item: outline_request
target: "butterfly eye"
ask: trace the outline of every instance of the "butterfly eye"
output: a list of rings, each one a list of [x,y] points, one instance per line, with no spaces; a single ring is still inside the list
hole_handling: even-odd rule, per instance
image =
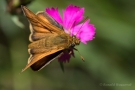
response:
[[[76,46],[75,45],[75,43],[73,43],[69,46],[72,47]]]

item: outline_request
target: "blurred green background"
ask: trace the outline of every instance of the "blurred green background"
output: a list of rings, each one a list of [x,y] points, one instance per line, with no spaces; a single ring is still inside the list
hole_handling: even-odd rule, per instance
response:
[[[0,0],[0,90],[135,90],[135,1],[133,0],[73,0]],[[65,72],[63,73],[57,60],[54,61],[39,72],[35,72],[29,69],[24,72],[20,73],[23,67],[24,68],[27,62],[29,55],[27,51],[27,46],[29,43],[28,39],[30,31],[29,30],[29,26],[28,22],[26,18],[22,13],[20,7],[21,4],[26,5],[31,10],[36,13],[37,11],[41,11],[48,7],[57,7],[61,10],[71,4],[77,5],[81,7],[85,7],[85,16],[87,16],[91,19],[91,23],[95,24],[96,30],[96,36],[94,40],[90,42],[86,45],[82,44],[78,46],[79,52],[85,57],[85,62],[81,61],[79,54],[75,52],[76,57],[71,59],[69,63],[65,63]]]

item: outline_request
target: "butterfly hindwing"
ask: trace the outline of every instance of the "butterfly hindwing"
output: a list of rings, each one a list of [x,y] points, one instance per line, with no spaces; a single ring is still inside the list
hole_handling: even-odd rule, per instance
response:
[[[31,54],[28,61],[28,63],[25,68],[22,70],[22,72],[25,71],[27,68],[31,67],[31,66],[35,68],[34,66],[31,65],[36,65],[37,66],[37,65],[40,65],[38,66],[38,70],[40,70],[44,65],[47,65],[47,63],[50,63],[52,61],[53,58],[49,58],[47,56],[49,56],[49,55],[54,55],[55,56],[54,58],[58,56],[57,54],[60,54],[63,49],[62,48],[61,49],[57,49],[58,50],[55,49],[48,52],[46,53]],[[55,56],[55,53],[57,53],[57,54],[56,54],[57,56]],[[56,52],[59,52],[59,53]],[[37,68],[36,71],[37,71]],[[36,63],[38,63],[36,64]],[[41,63],[39,64],[39,63]],[[43,64],[42,64],[43,63]],[[41,65],[40,64],[41,64]],[[39,68],[40,67],[40,68]],[[35,70],[35,69],[34,69]]]
[[[29,67],[33,68],[32,69],[32,70],[37,71],[41,69],[47,65],[55,59],[57,58],[62,54],[63,50],[57,52],[42,58],[38,61]]]

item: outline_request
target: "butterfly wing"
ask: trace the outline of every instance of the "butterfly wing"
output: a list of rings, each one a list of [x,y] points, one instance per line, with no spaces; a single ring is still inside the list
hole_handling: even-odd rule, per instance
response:
[[[50,31],[48,29],[44,27],[38,27],[34,25],[30,24],[30,29],[31,33],[29,39],[31,42],[44,38],[49,36],[53,34],[52,33],[55,34],[58,34],[52,31],[51,32],[52,32],[51,34]],[[62,30],[63,30],[62,26],[58,23],[51,17],[45,12],[41,11],[36,14],[36,15],[43,20],[43,21],[51,24],[54,25]]]
[[[29,39],[33,44],[35,41],[39,42],[39,40],[43,39],[47,39],[49,37],[60,34],[60,33],[64,33],[63,29],[62,31],[62,26],[57,23],[57,22],[46,13],[44,12],[39,12],[35,15],[34,13],[24,6],[22,6],[22,9],[25,15],[28,19],[30,23],[30,27],[31,33]],[[30,67],[34,70],[36,71],[42,68],[48,64],[57,57],[61,54],[64,48],[56,48],[56,46],[55,45],[49,48],[52,50],[50,50],[47,48],[39,49],[35,48],[39,45],[35,45],[35,47],[31,47],[29,50],[30,57],[28,61],[28,63],[24,69],[23,68],[22,72],[26,70],[29,66]]]
[[[36,15],[26,7],[25,6],[21,6],[22,10],[23,10],[24,14],[28,19],[31,25],[32,23],[32,26],[36,26],[44,29],[38,30],[40,29],[34,29],[37,30],[39,32],[45,32],[46,34],[46,31],[50,31],[52,33],[57,33],[57,34],[61,32],[62,32],[60,28],[56,26],[51,24],[51,22],[49,22],[49,20],[41,18],[40,16]],[[46,18],[45,16],[44,18]],[[46,14],[47,14],[47,13],[46,12]],[[49,18],[49,17],[48,16],[48,18]],[[45,20],[45,21],[44,22],[44,20]],[[45,29],[47,30],[44,30]],[[63,30],[63,32],[64,32],[64,31]]]
[[[28,18],[30,25],[30,29],[31,33],[29,39],[32,43],[33,41],[41,39],[48,36],[49,35],[54,34],[58,34],[63,31],[64,32],[62,29],[62,26],[59,24],[51,17],[45,12],[41,11],[36,14],[36,15],[26,7],[25,6],[21,6],[25,16]]]
[[[31,66],[32,70],[37,71],[41,70],[43,68],[51,62],[57,58],[62,54],[63,50],[61,50],[57,52],[52,54],[45,57],[44,57],[32,65]]]
[[[33,69],[31,70],[37,71],[41,69],[45,66],[47,65],[62,53],[63,49],[59,49],[57,50],[55,49],[46,53],[40,53],[36,54],[38,53],[34,54],[31,54],[29,58],[29,62],[26,66],[22,71],[22,72],[26,70],[26,69],[30,67]]]

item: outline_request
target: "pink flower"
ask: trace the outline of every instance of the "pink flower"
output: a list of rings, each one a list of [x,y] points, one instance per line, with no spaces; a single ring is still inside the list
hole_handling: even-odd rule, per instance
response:
[[[84,8],[80,8],[79,6],[75,6],[71,4],[72,5],[70,5],[64,10],[63,11],[63,17],[61,17],[60,12],[59,14],[58,8],[46,8],[46,12],[60,24],[63,26],[65,32],[70,34],[72,37],[72,35],[76,35],[77,39],[78,37],[82,43],[87,44],[87,42],[93,40],[94,38],[96,28],[95,28],[93,24],[89,24],[90,20],[89,18],[87,21],[86,21],[82,23],[80,23],[84,18]],[[66,53],[68,52],[63,52],[65,53],[59,58],[59,61],[63,60],[64,62],[69,61],[69,60],[71,56],[71,54]]]

